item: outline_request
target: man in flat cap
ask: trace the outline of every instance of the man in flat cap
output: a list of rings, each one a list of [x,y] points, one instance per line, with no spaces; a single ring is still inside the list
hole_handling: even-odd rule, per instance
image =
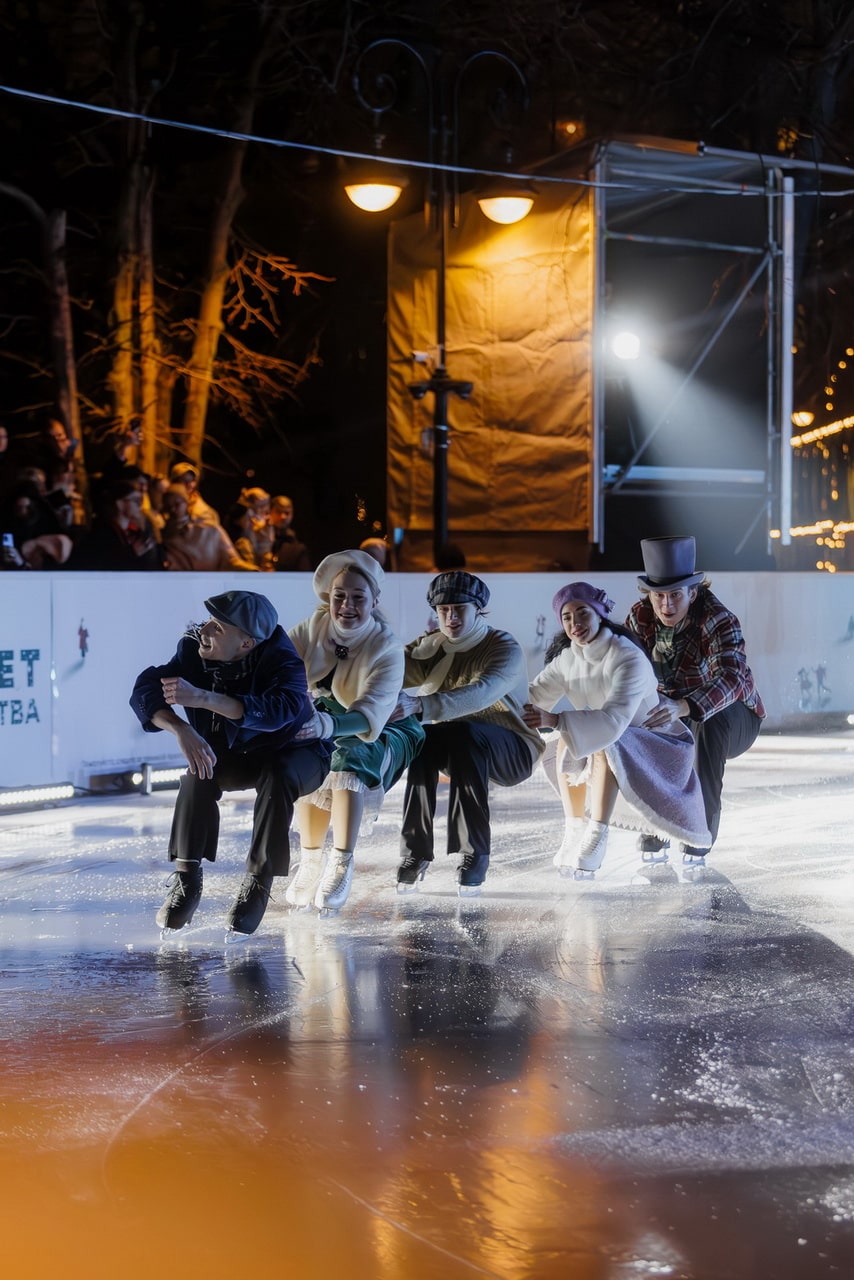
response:
[[[755,741],[766,713],[745,655],[745,643],[739,619],[714,596],[705,573],[696,569],[696,543],[691,535],[645,539],[640,543],[646,572],[637,579],[642,599],[633,605],[625,624],[636,635],[651,660],[658,680],[659,705],[645,723],[648,728],[659,728],[680,719],[693,731],[696,745],[696,768],[704,799],[707,823],[714,844],[720,821],[723,778],[726,761],[744,753]],[[654,834],[641,835],[638,843],[643,854],[656,854],[670,843]],[[710,849],[682,845],[684,861],[702,864]]]
[[[179,786],[167,856],[175,866],[170,891],[156,918],[161,930],[177,930],[190,923],[201,899],[203,883],[202,862],[215,860],[219,829],[219,801],[224,791],[256,788],[256,798],[252,833],[243,880],[228,916],[228,928],[235,934],[253,934],[264,915],[274,877],[289,874],[289,831],[297,798],[319,788],[328,771],[332,745],[324,741],[297,741],[298,730],[313,717],[304,665],[280,625],[273,605],[264,595],[242,590],[231,590],[204,601],[210,618],[181,637],[175,655],[166,664],[147,668],[137,679],[129,703],[146,731],[166,730],[174,734],[189,767]]]
[[[540,735],[525,723],[522,710],[527,697],[527,672],[522,648],[509,633],[490,627],[483,616],[490,592],[482,580],[461,569],[438,574],[430,584],[426,599],[438,616],[438,630],[422,635],[406,647],[404,685],[418,694],[402,693],[396,715],[417,715],[425,726],[425,742],[408,767],[401,836],[401,860],[397,875],[399,893],[416,888],[434,858],[433,824],[439,776],[446,773],[450,780],[447,826],[447,853],[462,855],[456,871],[460,896],[479,893],[487,873],[491,847],[488,795],[490,781],[509,787],[529,777],[544,748]]]

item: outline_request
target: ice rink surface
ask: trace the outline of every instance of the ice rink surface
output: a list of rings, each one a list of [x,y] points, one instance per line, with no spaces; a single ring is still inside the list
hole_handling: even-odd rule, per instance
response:
[[[419,893],[399,898],[394,889],[401,788],[394,792],[359,850],[352,898],[338,918],[288,911],[280,881],[261,928],[249,942],[224,944],[224,918],[242,873],[253,797],[242,793],[223,802],[220,853],[191,928],[164,944],[154,923],[167,872],[165,849],[175,792],[82,800],[62,808],[0,817],[2,1062],[0,1078],[0,1206],[5,1274],[16,1277],[228,1277],[358,1280],[640,1280],[662,1276],[703,1280],[817,1280],[854,1275],[854,732],[818,737],[766,736],[728,769],[721,837],[704,875],[690,880],[675,853],[669,865],[643,869],[630,832],[617,832],[595,881],[561,880],[550,863],[562,828],[559,806],[540,771],[527,785],[493,792],[493,864],[481,898],[457,898],[453,860],[439,854]]]

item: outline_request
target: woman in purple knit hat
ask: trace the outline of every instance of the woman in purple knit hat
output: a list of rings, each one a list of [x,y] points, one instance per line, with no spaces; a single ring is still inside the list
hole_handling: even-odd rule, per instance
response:
[[[531,684],[525,720],[532,727],[557,729],[564,748],[559,765],[559,783],[567,816],[565,837],[553,861],[563,875],[590,876],[600,867],[606,851],[609,830],[618,794],[637,812],[636,828],[660,832],[692,845],[706,844],[707,829],[701,789],[693,767],[694,747],[692,735],[679,721],[660,730],[642,727],[658,699],[656,678],[650,661],[625,628],[609,620],[614,604],[603,590],[582,581],[561,587],[552,602],[561,630],[546,655],[548,663]],[[572,815],[568,791],[585,783],[587,822],[582,826]],[[552,711],[563,699],[570,705],[568,710]]]

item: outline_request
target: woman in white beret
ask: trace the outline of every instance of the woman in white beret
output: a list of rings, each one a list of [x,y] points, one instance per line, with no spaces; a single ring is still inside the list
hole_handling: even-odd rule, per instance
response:
[[[349,896],[354,870],[354,851],[367,798],[377,807],[421,747],[425,732],[414,715],[388,724],[403,684],[404,648],[377,607],[385,574],[373,556],[357,549],[327,555],[314,572],[313,587],[320,603],[312,615],[292,628],[288,634],[306,667],[309,690],[315,700],[315,717],[298,736],[335,739],[329,775],[319,790],[299,801],[298,814],[302,854],[297,874],[285,894],[294,907],[307,908],[313,904],[323,914],[339,911]],[[324,843],[331,822],[333,850],[324,857]]]

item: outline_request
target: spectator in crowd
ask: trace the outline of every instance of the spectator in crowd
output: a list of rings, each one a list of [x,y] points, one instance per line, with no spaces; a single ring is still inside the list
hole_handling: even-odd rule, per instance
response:
[[[389,561],[389,547],[385,540],[379,537],[371,537],[362,541],[359,546],[359,550],[363,551],[377,561],[381,568],[386,571],[390,568]]]
[[[658,704],[643,722],[648,728],[660,729],[680,721],[693,731],[696,747],[696,768],[703,794],[707,823],[711,838],[708,845],[681,844],[684,861],[703,863],[717,837],[721,811],[721,796],[726,762],[750,749],[759,734],[765,710],[746,657],[740,620],[713,595],[706,574],[696,570],[696,543],[691,535],[645,539],[640,543],[645,572],[637,580],[642,599],[634,604],[625,623],[650,657],[658,682]],[[652,832],[641,836],[640,843],[643,851],[656,851],[668,843]]]
[[[199,523],[190,518],[186,491],[182,485],[172,485],[167,488],[163,497],[163,509],[165,521],[161,536],[161,549],[166,569],[174,571],[218,571],[223,570],[256,571],[256,565],[242,559],[225,530],[218,525]]]
[[[313,717],[304,666],[278,622],[276,610],[265,596],[233,589],[204,601],[210,617],[181,638],[174,656],[165,664],[146,668],[136,680],[130,704],[145,730],[172,732],[188,765],[178,791],[167,855],[175,867],[171,890],[155,918],[162,931],[178,930],[190,923],[200,901],[203,887],[202,862],[216,859],[219,828],[219,802],[224,791],[256,789],[256,800],[245,874],[228,915],[228,928],[236,934],[252,935],[264,917],[274,878],[288,875],[290,858],[289,831],[297,799],[319,787],[328,769],[331,748],[324,741],[297,741],[298,730]]]
[[[446,541],[440,547],[435,556],[434,574],[458,569],[465,569],[467,565],[466,557],[461,547],[455,542]]]
[[[149,477],[147,503],[143,505],[143,509],[150,522],[157,542],[161,541],[165,520],[165,514],[163,508],[163,500],[166,490],[171,486],[168,477],[162,474],[155,474]],[[186,499],[186,490],[181,486],[183,491]]]
[[[45,500],[54,512],[62,531],[68,534],[74,544],[78,542],[88,528],[86,510],[82,497],[76,488],[76,476],[73,462],[70,459],[56,463],[47,475]]]
[[[198,470],[193,464],[186,462],[178,462],[171,467],[169,476],[171,484],[180,484],[184,486],[187,496],[191,518],[202,523],[217,524],[221,523],[218,512],[203,499],[198,487]]]
[[[12,484],[12,464],[9,446],[10,442],[9,433],[6,426],[0,423],[0,504],[4,500]]]
[[[291,499],[284,495],[278,495],[272,498],[270,513],[270,523],[274,534],[273,552],[275,559],[275,566],[278,571],[308,572],[312,570],[313,564],[308,548],[298,537],[292,526],[294,515],[294,505]]]
[[[610,825],[619,792],[636,811],[638,820],[626,818],[626,826],[649,824],[653,829],[692,843],[708,838],[702,794],[693,766],[693,738],[681,723],[654,730],[643,726],[658,699],[655,674],[647,656],[625,628],[609,620],[615,604],[603,590],[585,582],[573,582],[559,589],[551,603],[562,630],[547,652],[547,665],[531,683],[524,719],[531,728],[558,729],[564,748],[555,771],[566,817],[564,839],[553,861],[563,874],[573,869],[577,877],[596,873],[605,855]],[[571,788],[586,783],[588,822],[580,831],[573,815]],[[556,713],[551,710],[565,698],[570,708]]]
[[[254,536],[258,521],[251,507],[239,499],[229,510],[225,519],[225,528],[241,559],[258,571],[264,571],[264,565],[256,550],[257,544]]]
[[[249,509],[252,515],[252,519],[248,535],[252,544],[255,560],[260,568],[265,571],[273,571],[275,564],[273,549],[275,537],[274,530],[270,521],[271,505],[270,493],[256,486],[242,489],[238,501]]]
[[[110,435],[109,442],[109,449],[98,478],[100,483],[108,483],[115,480],[125,478],[126,468],[138,465],[139,451],[143,441],[143,429],[142,420],[134,415],[126,424]]]
[[[162,565],[157,543],[141,509],[142,497],[138,487],[127,480],[118,480],[103,486],[98,493],[96,510],[91,529],[81,539],[70,561],[69,568],[83,570],[132,570],[139,571],[160,569]]]
[[[31,457],[32,464],[46,473],[58,462],[71,460],[76,449],[77,442],[71,438],[64,424],[57,418],[51,418],[39,433]]]
[[[403,649],[378,607],[383,580],[382,568],[363,551],[349,550],[328,555],[316,569],[312,583],[320,604],[313,614],[288,632],[305,664],[316,713],[312,722],[301,729],[298,738],[333,739],[334,747],[329,773],[319,791],[301,799],[298,810],[301,850],[300,869],[286,891],[286,899],[299,909],[313,905],[324,914],[338,911],[348,899],[354,871],[354,852],[366,801],[377,811],[386,792],[394,785],[419,749],[425,734],[414,716],[388,723],[402,686],[404,664]],[[331,822],[333,848],[325,860],[323,848]]]
[[[430,584],[426,599],[438,616],[438,630],[421,636],[405,647],[404,689],[417,689],[417,694],[402,693],[394,717],[416,715],[425,726],[425,742],[408,769],[401,837],[402,860],[397,872],[398,890],[406,893],[422,879],[434,856],[433,824],[440,773],[450,776],[447,827],[447,853],[462,855],[457,870],[460,895],[479,893],[487,873],[491,849],[488,794],[490,781],[507,787],[528,778],[544,749],[540,734],[526,724],[522,714],[529,684],[521,645],[508,633],[488,626],[484,615],[490,592],[484,581],[463,570],[440,573]]]
[[[68,561],[72,551],[72,539],[64,532],[56,511],[47,503],[44,492],[44,475],[38,468],[23,468],[19,474],[30,478],[20,479],[4,503],[0,524],[4,534],[11,534],[14,545],[24,565],[31,569],[55,569]]]

